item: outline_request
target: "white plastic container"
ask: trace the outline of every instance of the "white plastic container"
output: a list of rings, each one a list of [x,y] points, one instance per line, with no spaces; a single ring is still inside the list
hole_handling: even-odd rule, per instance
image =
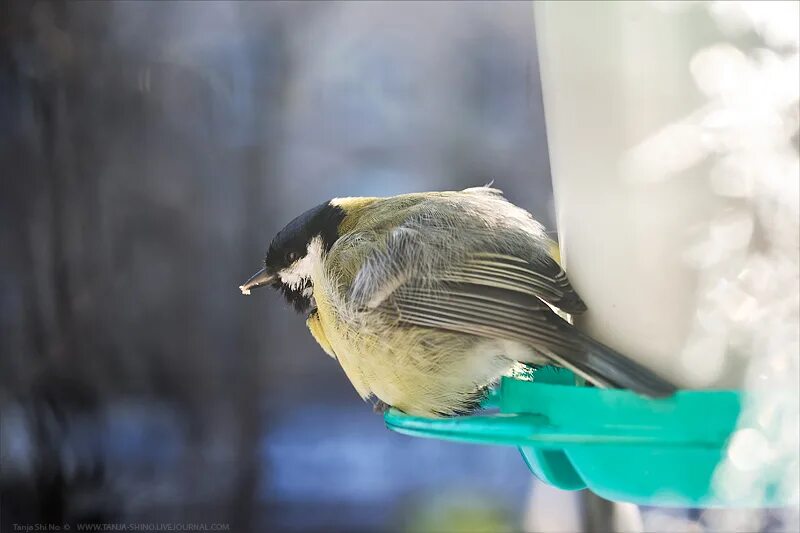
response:
[[[688,365],[678,363],[694,355],[684,353],[695,320],[698,272],[684,257],[699,233],[734,200],[717,195],[709,188],[709,165],[704,161],[698,129],[680,123],[705,103],[688,67],[697,50],[719,39],[719,31],[704,7],[682,5],[677,9],[657,2],[557,2],[534,2],[536,29],[550,155],[562,256],[571,280],[591,311],[576,319],[576,324],[604,342],[683,386],[733,386],[741,380],[739,367],[726,360],[722,348],[696,364],[713,366],[698,374]]]

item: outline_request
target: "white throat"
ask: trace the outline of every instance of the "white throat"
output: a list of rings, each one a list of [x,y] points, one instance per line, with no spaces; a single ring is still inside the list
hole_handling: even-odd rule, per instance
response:
[[[322,240],[318,237],[314,237],[308,245],[307,252],[305,256],[297,260],[289,266],[278,272],[278,275],[281,281],[293,290],[306,286],[308,281],[313,281],[312,275],[322,256]],[[313,288],[309,286],[305,289],[304,296],[311,296]]]

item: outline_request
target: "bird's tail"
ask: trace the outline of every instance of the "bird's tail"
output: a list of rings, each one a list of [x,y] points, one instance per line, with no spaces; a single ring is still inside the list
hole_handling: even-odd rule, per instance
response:
[[[647,368],[583,333],[569,325],[580,349],[575,352],[558,351],[562,353],[549,354],[554,360],[563,366],[571,369],[592,383],[600,387],[629,389],[640,394],[652,397],[663,397],[672,395],[678,388],[674,385]]]

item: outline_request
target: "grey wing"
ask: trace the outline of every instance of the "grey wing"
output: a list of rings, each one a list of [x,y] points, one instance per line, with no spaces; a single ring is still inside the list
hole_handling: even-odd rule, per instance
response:
[[[388,320],[405,324],[450,330],[486,337],[516,340],[553,353],[580,351],[580,344],[575,338],[574,329],[551,309],[549,304],[569,312],[582,312],[587,309],[569,283],[564,272],[539,243],[532,241],[528,261],[488,245],[479,246],[474,242],[470,250],[447,245],[449,240],[431,234],[440,230],[434,226],[425,231],[416,227],[403,226],[391,232],[382,246],[373,248],[366,258],[352,285],[349,300],[362,309],[368,308],[384,314]],[[572,367],[559,358],[557,362],[565,366]]]
[[[586,306],[572,287],[565,273],[554,259],[543,253],[528,261],[512,255],[488,252],[479,252],[470,255],[464,259],[463,264],[459,265],[446,275],[446,280],[501,288],[534,296],[570,314],[578,314],[586,311]]]
[[[391,234],[384,247],[369,256],[352,284],[351,300],[363,309],[381,313],[389,320],[411,326],[435,328],[485,337],[514,340],[531,346],[556,363],[571,369],[596,385],[629,388],[648,395],[658,396],[673,393],[674,387],[643,367],[580,332],[556,314],[547,303],[579,313],[586,307],[572,289],[563,272],[553,260],[534,261],[522,259],[501,251],[469,250],[448,255],[447,250],[440,250],[437,256],[451,259],[433,263],[428,260],[430,250],[419,249],[430,241],[412,231],[398,230]]]
[[[514,340],[540,347],[558,351],[579,349],[579,345],[564,329],[560,323],[567,324],[539,299],[524,293],[484,284],[444,282],[434,287],[408,283],[397,289],[381,306],[382,311],[392,314],[402,323],[451,330],[481,336]]]
[[[412,227],[401,227],[391,233],[383,246],[368,253],[360,270],[355,277],[351,290],[351,296],[354,301],[374,306],[380,303],[395,289],[407,282],[431,286],[441,282],[453,282],[499,288],[532,296],[571,314],[578,314],[586,311],[586,306],[571,285],[560,265],[549,255],[541,244],[531,241],[527,260],[504,250],[493,249],[491,245],[481,246],[477,243],[473,250],[453,250],[448,247],[448,239],[432,238],[421,229]],[[423,249],[423,246],[440,248],[436,250]],[[485,241],[492,244],[492,237],[488,236]],[[442,231],[433,227],[430,232]]]

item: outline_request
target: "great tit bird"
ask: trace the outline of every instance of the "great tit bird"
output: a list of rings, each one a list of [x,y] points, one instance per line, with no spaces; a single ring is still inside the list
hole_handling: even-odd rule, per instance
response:
[[[323,350],[338,361],[361,398],[372,398],[412,415],[438,418],[471,412],[486,389],[519,362],[532,365],[556,363],[575,372],[596,386],[627,388],[649,396],[671,395],[675,387],[646,368],[584,334],[554,312],[581,313],[587,309],[551,253],[554,244],[529,213],[507,201],[498,189],[479,187],[461,191],[417,193],[381,198],[337,198],[306,211],[283,228],[270,243],[263,267],[239,288],[245,294],[258,287],[270,286],[280,290],[297,311],[306,315],[308,328]]]

